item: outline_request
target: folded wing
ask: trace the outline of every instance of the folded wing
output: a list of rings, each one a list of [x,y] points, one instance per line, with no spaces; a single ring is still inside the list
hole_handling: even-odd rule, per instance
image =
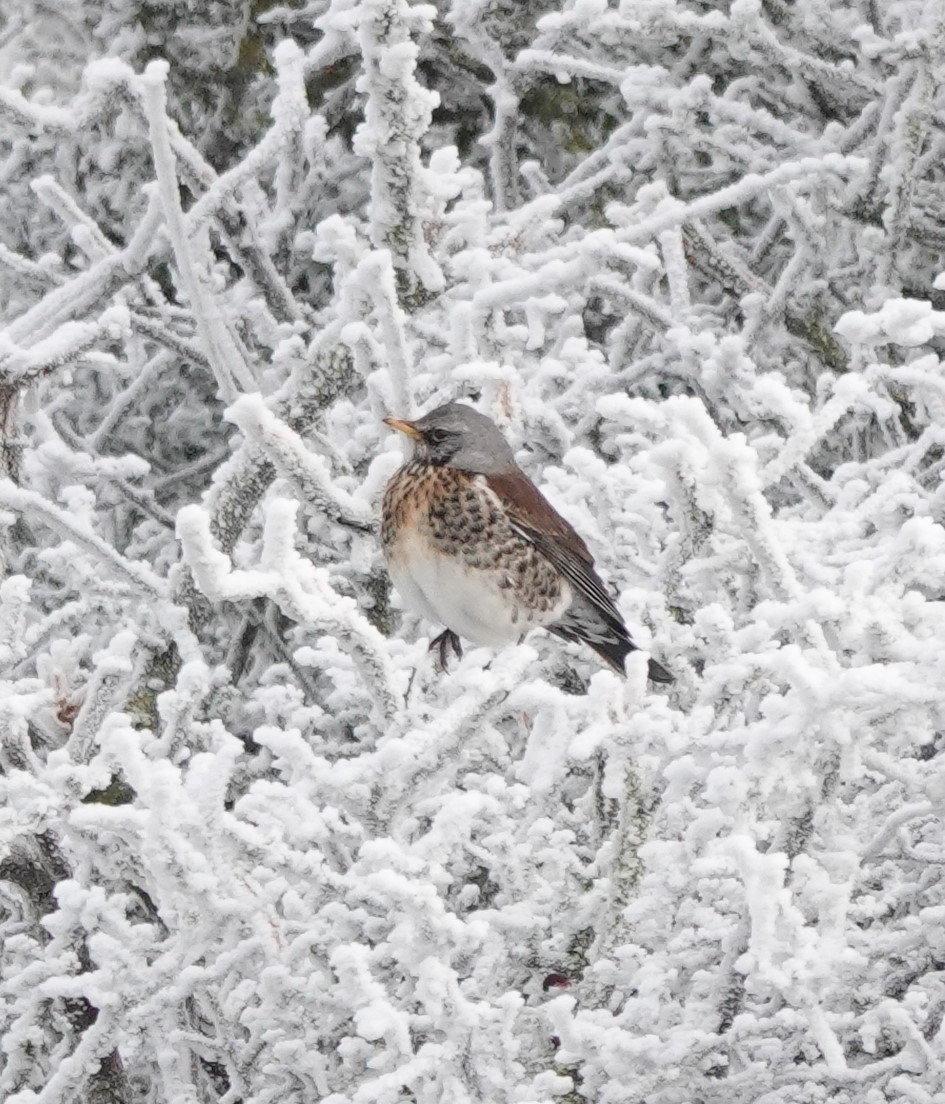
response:
[[[593,558],[584,541],[573,528],[554,508],[519,468],[506,473],[485,476],[488,485],[500,500],[513,527],[539,551],[570,583],[575,596],[571,608],[550,630],[567,639],[585,642],[619,673],[624,673],[624,660],[627,654],[636,648],[616,607],[595,570]],[[653,681],[672,682],[672,676],[659,664],[650,659],[649,676]]]

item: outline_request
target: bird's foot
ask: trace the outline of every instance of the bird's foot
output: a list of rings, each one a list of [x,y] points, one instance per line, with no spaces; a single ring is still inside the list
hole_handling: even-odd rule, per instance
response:
[[[430,642],[429,651],[437,653],[437,668],[442,672],[448,672],[449,650],[454,653],[457,659],[461,659],[463,655],[463,650],[458,634],[447,628]]]

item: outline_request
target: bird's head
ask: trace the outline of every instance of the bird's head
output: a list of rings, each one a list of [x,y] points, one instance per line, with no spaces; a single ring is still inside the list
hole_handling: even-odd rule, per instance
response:
[[[479,474],[498,474],[516,467],[512,450],[493,421],[467,405],[452,402],[436,408],[415,421],[389,418],[384,423],[405,434],[414,445],[414,457],[438,465],[450,467]]]

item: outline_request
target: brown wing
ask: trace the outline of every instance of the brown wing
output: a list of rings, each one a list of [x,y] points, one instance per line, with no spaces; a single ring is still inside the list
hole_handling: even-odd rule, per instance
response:
[[[583,595],[593,608],[623,636],[627,632],[618,611],[593,567],[594,560],[585,543],[571,525],[560,515],[522,471],[516,468],[507,474],[484,476],[491,490],[499,497],[513,526],[566,577],[578,594]]]
[[[624,662],[627,654],[636,648],[617,609],[593,567],[593,558],[585,543],[573,528],[551,505],[522,471],[517,468],[503,475],[484,476],[487,484],[500,500],[513,527],[571,583],[575,595],[570,608],[560,620],[547,628],[565,639],[585,642],[620,674],[625,674]],[[673,676],[655,660],[649,659],[648,677],[655,682],[673,683]]]

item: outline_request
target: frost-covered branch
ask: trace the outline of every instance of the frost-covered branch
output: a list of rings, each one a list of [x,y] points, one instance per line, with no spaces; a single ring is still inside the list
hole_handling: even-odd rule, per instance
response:
[[[3,386],[25,384],[36,378],[73,363],[94,347],[120,337],[128,327],[127,313],[120,308],[110,308],[94,322],[65,322],[47,337],[41,339],[28,348],[19,348],[0,341],[0,380]]]
[[[318,506],[332,519],[368,532],[374,530],[374,515],[370,507],[332,484],[332,472],[323,459],[311,451],[294,431],[269,411],[258,396],[244,396],[227,411],[227,416],[238,425],[249,438],[257,442],[269,456],[278,471],[296,484],[304,500]]]
[[[8,481],[0,482],[0,505],[24,513],[42,522],[64,538],[72,541],[91,554],[103,564],[111,568],[119,578],[149,599],[156,600],[165,599],[168,585],[143,563],[131,561],[117,553],[115,549],[90,529],[75,519],[66,511],[33,492],[17,487]]]
[[[187,508],[178,515],[178,532],[186,560],[200,589],[213,601],[243,601],[260,596],[269,596],[289,616],[303,624],[335,636],[356,662],[383,715],[390,718],[397,710],[399,696],[395,690],[395,674],[385,654],[381,636],[357,611],[353,601],[333,592],[325,569],[315,567],[299,556],[294,547],[296,504],[286,500],[274,500],[268,505],[263,549],[259,567],[251,570],[233,570],[229,557],[213,548],[207,514],[198,507]]]
[[[420,142],[428,128],[432,112],[439,102],[439,96],[421,86],[416,77],[416,63],[419,51],[413,36],[430,31],[435,10],[431,5],[409,3],[405,0],[362,0],[359,6],[359,41],[364,63],[362,89],[367,95],[365,117],[356,137],[356,150],[371,159],[371,238],[376,248],[389,250],[396,274],[400,300],[409,308],[426,294],[441,290],[444,278],[425,241],[424,221],[428,204],[420,155]]]
[[[115,293],[138,276],[152,260],[151,250],[155,243],[161,219],[159,204],[150,202],[124,249],[100,260],[76,277],[52,291],[8,325],[6,333],[10,340],[17,343],[42,339],[64,323],[85,316],[99,306],[108,302]]]
[[[204,260],[199,255],[186,231],[173,152],[168,135],[165,91],[166,67],[165,63],[153,62],[142,79],[143,100],[148,119],[161,206],[177,264],[194,313],[196,325],[222,395],[231,402],[240,393],[254,390],[254,377],[243,353],[213,300],[213,293],[207,283]]]
[[[0,46],[0,467],[4,573],[0,594],[0,1095],[5,1100],[368,1101],[724,1100],[728,1104],[938,1100],[942,1093],[942,795],[945,791],[943,248],[943,15],[937,0],[735,0],[731,3],[339,0],[284,6],[150,5],[143,23],[103,0],[35,12],[32,0],[4,0]],[[521,466],[585,541],[632,635],[675,674],[671,688],[646,686],[644,653],[629,656],[623,681],[584,649],[537,630],[509,648],[472,647],[439,672],[427,648],[439,631],[391,586],[374,530],[375,507],[404,454],[380,419],[422,412],[449,399],[472,402],[501,425]]]

